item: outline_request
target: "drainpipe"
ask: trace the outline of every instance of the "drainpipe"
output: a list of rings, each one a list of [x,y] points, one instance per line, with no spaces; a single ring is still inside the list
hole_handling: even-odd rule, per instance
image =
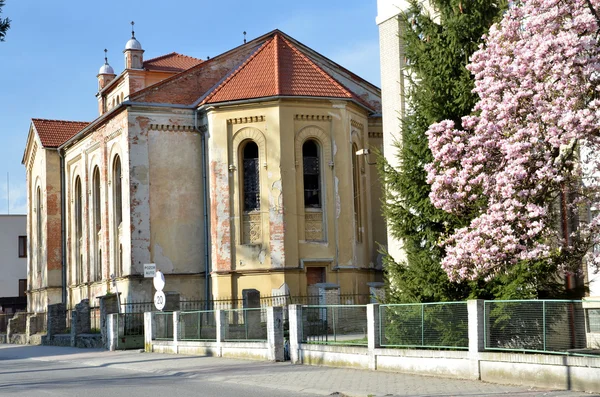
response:
[[[333,181],[334,198],[334,209],[333,207],[334,215],[334,237],[335,257],[335,261],[334,268],[336,271],[336,282],[339,286],[339,253],[338,230],[338,183],[336,183],[335,160],[335,146],[334,133],[333,118],[331,118],[329,124],[330,122],[330,129],[331,155],[332,155],[331,162],[332,177]]]
[[[211,257],[209,252],[210,244],[210,219],[208,213],[208,201],[209,197],[208,192],[209,189],[207,176],[208,168],[206,145],[206,133],[201,131],[198,126],[199,109],[194,110],[194,128],[201,136],[201,152],[202,174],[203,203],[204,211],[204,243],[205,265],[205,301],[208,309],[210,309],[209,302],[211,300],[210,281]]]
[[[60,160],[60,183],[61,205],[61,256],[62,270],[61,274],[62,278],[62,302],[66,308],[67,302],[67,285],[66,262],[66,208],[65,185],[65,161],[63,152],[59,149],[57,150]]]

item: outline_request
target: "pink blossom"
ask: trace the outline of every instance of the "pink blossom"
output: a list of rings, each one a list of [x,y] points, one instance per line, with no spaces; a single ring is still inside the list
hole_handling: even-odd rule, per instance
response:
[[[600,208],[600,171],[600,146],[600,101],[592,95],[600,89],[600,46],[597,35],[599,24],[588,5],[600,9],[600,0],[515,0],[501,22],[491,28],[479,50],[473,54],[469,68],[475,79],[474,91],[480,98],[472,115],[462,118],[462,130],[447,120],[432,125],[427,134],[434,161],[425,167],[431,187],[430,199],[435,206],[449,212],[473,218],[468,226],[457,230],[442,242],[447,254],[441,264],[452,279],[491,277],[522,260],[554,260],[564,263],[580,260],[586,251],[589,262],[600,265],[600,254],[588,248],[600,245],[600,211],[594,210],[590,218],[579,216],[579,230],[567,237],[562,235],[559,220],[561,192],[567,191],[570,199],[567,210],[572,214],[584,208]]]

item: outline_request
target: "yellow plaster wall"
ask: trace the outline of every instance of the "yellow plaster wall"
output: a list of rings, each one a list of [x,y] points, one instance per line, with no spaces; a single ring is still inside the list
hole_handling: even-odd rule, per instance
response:
[[[339,284],[343,293],[369,293],[366,283],[375,280],[373,269],[377,253],[377,242],[384,242],[385,234],[374,229],[386,229],[379,214],[379,196],[376,171],[360,158],[362,241],[357,244],[355,232],[352,169],[352,142],[360,149],[370,147],[368,114],[361,108],[344,101],[310,100],[281,100],[209,109],[206,120],[209,130],[209,153],[211,168],[211,207],[213,275],[213,296],[239,296],[244,288],[260,289],[262,295],[270,295],[272,291],[287,286],[292,294],[307,295],[306,266],[326,266],[326,281]],[[304,241],[304,213],[302,164],[297,147],[303,143],[307,136],[314,136],[329,153],[321,153],[321,164],[325,238],[321,243]],[[261,202],[261,242],[250,246],[241,243],[241,179],[239,145],[245,139],[253,139],[259,147]],[[314,135],[305,135],[308,128]]]

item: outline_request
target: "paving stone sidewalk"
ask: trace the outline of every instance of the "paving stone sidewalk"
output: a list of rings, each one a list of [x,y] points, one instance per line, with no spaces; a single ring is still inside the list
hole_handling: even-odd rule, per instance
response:
[[[206,382],[225,382],[251,386],[258,385],[282,391],[282,396],[287,391],[301,392],[309,394],[339,396],[516,396],[580,397],[593,395],[580,392],[538,390],[522,387],[492,384],[476,381],[450,379],[395,373],[325,367],[294,365],[287,363],[272,363],[220,358],[146,353],[135,351],[110,352],[99,350],[44,346],[0,345],[0,359],[24,359],[66,362],[74,365],[118,368],[124,370],[167,375],[176,375],[181,379]]]

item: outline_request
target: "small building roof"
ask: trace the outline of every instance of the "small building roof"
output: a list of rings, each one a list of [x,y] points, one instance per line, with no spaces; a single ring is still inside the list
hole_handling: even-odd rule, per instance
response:
[[[271,39],[267,41],[250,57],[202,101],[202,103],[213,103],[274,96],[299,96],[345,98],[350,99],[354,98],[353,93],[346,88],[306,56],[281,34],[277,31]]]
[[[174,52],[147,60],[143,62],[143,68],[147,70],[154,71],[181,72],[204,62],[200,59],[184,55]]]
[[[89,122],[70,121],[60,120],[52,120],[35,118],[32,119],[32,123],[38,135],[43,146],[50,148],[56,148],[58,147],[76,134],[89,124]]]

